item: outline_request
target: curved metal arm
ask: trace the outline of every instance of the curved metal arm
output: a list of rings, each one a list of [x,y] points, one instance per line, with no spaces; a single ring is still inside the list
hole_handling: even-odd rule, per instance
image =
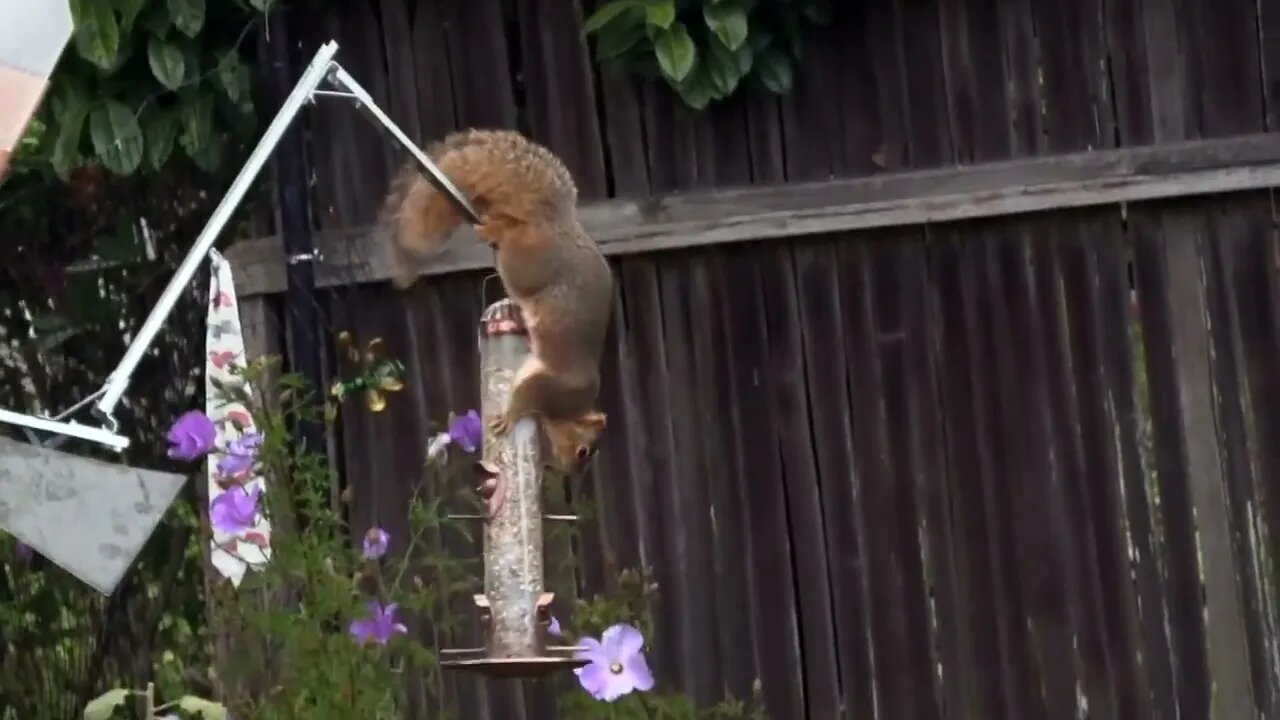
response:
[[[333,63],[329,82],[346,90],[401,144],[408,150],[424,169],[429,180],[436,188],[447,196],[458,211],[473,225],[480,225],[480,218],[468,199],[439,169],[415,143],[397,126],[373,100],[366,90],[344,69],[338,63]]]

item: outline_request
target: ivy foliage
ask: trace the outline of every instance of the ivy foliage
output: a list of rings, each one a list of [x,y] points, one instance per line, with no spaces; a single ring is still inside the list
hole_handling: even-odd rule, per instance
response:
[[[71,180],[76,171],[101,169],[118,176],[129,176],[141,171],[159,171],[175,155],[185,156],[201,171],[214,172],[222,165],[235,138],[250,134],[257,128],[250,70],[243,56],[244,44],[253,37],[252,30],[274,0],[70,0],[75,32],[55,71],[49,91],[20,146],[15,165],[21,169],[50,171],[63,181]]]
[[[806,30],[830,23],[830,0],[612,0],[600,6],[584,23],[584,31],[595,38],[597,59],[608,65],[618,65],[645,78],[664,80],[688,106],[701,111],[712,102],[731,97],[748,78],[771,93],[785,95],[792,88],[795,64],[800,61]]]

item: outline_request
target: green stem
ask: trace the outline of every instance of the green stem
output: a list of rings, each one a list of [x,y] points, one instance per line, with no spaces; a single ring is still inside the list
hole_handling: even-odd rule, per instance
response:
[[[651,720],[654,716],[650,704],[642,691],[632,691],[639,693],[640,703],[645,712],[645,717]]]

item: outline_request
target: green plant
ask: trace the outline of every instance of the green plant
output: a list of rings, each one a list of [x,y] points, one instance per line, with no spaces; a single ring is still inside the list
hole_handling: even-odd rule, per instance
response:
[[[243,404],[251,410],[253,430],[220,448],[212,446],[213,421],[198,412],[186,412],[174,426],[205,424],[210,435],[174,457],[203,464],[204,455],[222,456],[218,465],[223,478],[262,476],[266,491],[259,496],[231,483],[217,498],[239,495],[247,512],[221,513],[216,498],[208,517],[211,527],[224,530],[227,522],[265,515],[272,522],[271,561],[248,573],[238,588],[222,582],[209,587],[210,621],[202,640],[215,648],[207,674],[225,705],[209,705],[177,688],[160,687],[163,693],[183,699],[156,708],[150,692],[114,688],[87,705],[85,719],[109,718],[145,696],[150,720],[180,710],[190,717],[221,720],[229,710],[231,716],[258,720],[366,718],[373,720],[399,720],[406,703],[404,674],[414,671],[430,689],[442,686],[436,645],[421,642],[399,624],[429,627],[437,639],[448,642],[457,629],[456,600],[476,591],[481,572],[475,556],[455,557],[442,548],[445,532],[464,532],[466,528],[445,521],[445,508],[477,510],[474,491],[459,479],[468,465],[459,453],[436,458],[414,483],[408,510],[408,532],[398,553],[387,553],[388,535],[377,527],[373,543],[354,543],[342,503],[332,502],[333,473],[326,456],[297,447],[288,428],[300,420],[319,420],[324,414],[323,402],[297,375],[285,374],[268,383],[273,357],[234,370],[235,382],[214,383],[225,401]],[[371,600],[386,610],[387,624],[370,632]],[[456,716],[443,698],[439,698],[441,719]],[[207,547],[208,534],[197,545]]]
[[[142,691],[129,689],[113,689],[99,696],[86,705],[83,714],[84,720],[108,720],[116,715],[120,707],[132,700],[141,700],[144,704],[142,715],[146,720],[165,720],[176,716],[173,711],[180,710],[186,713],[191,713],[206,720],[226,720],[228,716],[227,710],[222,704],[192,695],[185,695],[176,700],[164,703],[157,703],[154,684]]]
[[[175,421],[169,435],[172,458],[201,463],[212,455],[223,490],[214,494],[207,520],[211,529],[245,538],[259,529],[259,517],[271,520],[271,560],[247,574],[238,588],[222,582],[209,587],[210,615],[200,640],[211,648],[208,672],[186,667],[189,675],[208,677],[221,703],[194,696],[159,670],[145,690],[112,688],[87,704],[82,715],[89,720],[129,716],[151,720],[251,718],[255,720],[340,719],[400,720],[408,706],[409,674],[422,679],[437,720],[459,716],[443,690],[439,645],[458,643],[467,597],[478,591],[483,572],[478,556],[450,553],[446,533],[460,533],[456,539],[474,545],[465,524],[447,522],[447,512],[479,513],[479,498],[469,484],[482,425],[470,414],[449,420],[449,431],[435,435],[422,479],[412,485],[407,535],[392,554],[390,534],[375,525],[356,542],[343,514],[350,495],[333,500],[335,478],[325,455],[298,449],[288,429],[299,420],[334,419],[321,398],[296,375],[286,373],[269,383],[274,357],[232,370],[233,380],[213,382],[228,407],[209,414],[189,410]],[[759,703],[730,700],[702,710],[680,693],[651,691],[653,681],[641,654],[643,686],[611,701],[568,672],[557,679],[561,715],[577,719],[766,720]],[[658,588],[639,571],[622,571],[610,596],[576,601],[573,614],[579,631],[607,639],[609,626],[626,625],[638,645],[653,632],[649,610]],[[234,554],[248,539],[220,543]],[[342,412],[363,412],[362,404],[352,402]],[[219,447],[216,427],[229,434]],[[179,699],[158,705],[157,695]],[[208,533],[196,544],[207,547]],[[265,479],[260,493],[255,477]]]
[[[52,170],[61,180],[69,180],[77,170],[94,175],[100,167],[118,176],[129,176],[141,169],[159,170],[178,150],[203,171],[212,171],[222,165],[232,140],[250,135],[257,128],[250,67],[243,57],[245,41],[265,10],[276,0],[239,0],[213,3],[206,0],[71,0],[75,31],[54,75],[48,97],[29,126],[14,160],[15,169]]]
[[[612,0],[599,7],[584,23],[584,32],[595,37],[597,59],[607,65],[621,66],[648,79],[661,77],[689,107],[700,110],[733,94],[745,79],[752,78],[767,91],[784,95],[792,88],[795,64],[801,59],[805,30],[830,22],[830,0]]]

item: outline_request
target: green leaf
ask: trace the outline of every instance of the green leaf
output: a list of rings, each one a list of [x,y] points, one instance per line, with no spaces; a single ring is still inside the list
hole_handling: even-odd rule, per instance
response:
[[[132,174],[141,163],[143,152],[143,139],[142,132],[134,112],[124,104],[114,99],[108,99],[90,113],[89,122],[90,135],[95,151],[105,167],[115,174],[125,176]]]
[[[745,43],[736,50],[729,50],[718,37],[712,36],[709,42],[711,52],[723,61],[732,64],[739,79],[743,78],[749,75],[754,65],[755,55],[749,44]]]
[[[174,27],[180,32],[189,37],[195,37],[200,31],[204,24],[206,11],[205,0],[166,0]]]
[[[232,103],[239,107],[251,101],[250,90],[251,75],[247,66],[232,49],[220,63],[217,69],[217,77],[218,83]]]
[[[633,7],[618,21],[610,24],[596,34],[596,55],[598,60],[606,60],[619,57],[633,48],[646,36],[645,16],[642,10],[637,7]]]
[[[793,70],[791,60],[783,53],[775,49],[768,49],[759,55],[756,60],[756,67],[760,80],[769,91],[781,95],[790,91],[793,81]]]
[[[182,52],[176,47],[157,37],[152,36],[148,45],[148,57],[152,73],[160,83],[170,90],[177,90],[182,84],[186,75],[185,62]]]
[[[147,3],[147,0],[114,0],[113,5],[121,13],[120,26],[126,31],[130,31],[133,27],[135,21]]]
[[[128,689],[114,689],[106,692],[88,703],[85,707],[83,713],[84,720],[108,720],[114,713],[117,707],[136,692]]]
[[[661,70],[666,77],[677,83],[683,81],[693,68],[697,57],[696,48],[684,24],[676,21],[669,29],[659,32],[655,39],[655,51]]]
[[[685,81],[677,87],[677,91],[684,103],[695,110],[701,111],[706,108],[717,95],[716,90],[703,65],[699,64],[688,76]]]
[[[158,171],[166,162],[170,156],[177,138],[179,127],[178,118],[171,112],[167,110],[157,110],[148,115],[144,133],[147,160],[149,167]]]
[[[201,70],[201,56],[197,51],[193,44],[188,43],[183,46],[182,51],[185,70],[184,85],[196,85],[200,83],[203,78]]]
[[[190,155],[196,166],[206,172],[211,173],[217,170],[222,164],[225,148],[225,141],[222,135],[211,135],[208,142],[196,152]]]
[[[179,699],[176,703],[179,708],[188,713],[199,713],[206,720],[227,720],[227,709],[222,704],[189,695]]]
[[[104,0],[78,0],[71,5],[75,24],[74,41],[77,52],[86,60],[102,69],[110,69],[114,66],[120,45],[120,29],[117,23],[114,9]]]
[[[212,134],[214,105],[212,96],[206,93],[195,91],[185,97],[179,111],[181,130],[179,137],[179,143],[188,156],[194,158],[210,141]]]
[[[669,28],[676,18],[676,11],[675,0],[649,0],[645,7],[647,21],[649,25],[665,29]]]
[[[639,0],[613,0],[598,8],[584,23],[583,28],[584,35],[595,33],[612,21],[623,15],[626,11],[640,8]]]
[[[708,26],[716,36],[731,50],[737,50],[748,38],[749,24],[746,12],[740,7],[722,3],[704,7],[704,18]]]
[[[82,95],[69,95],[63,103],[63,109],[58,113],[59,119],[58,133],[54,143],[51,161],[55,173],[64,181],[69,180],[70,172],[81,165],[81,155],[80,150],[88,108],[87,99]]]
[[[144,27],[153,35],[162,38],[166,38],[172,26],[172,19],[166,6],[158,3],[150,6],[145,15],[143,22]]]
[[[740,68],[737,58],[738,53],[727,49],[717,40],[712,40],[711,45],[711,52],[704,55],[699,68],[702,72],[695,71],[712,89],[716,98],[725,98],[732,94],[745,74]]]

